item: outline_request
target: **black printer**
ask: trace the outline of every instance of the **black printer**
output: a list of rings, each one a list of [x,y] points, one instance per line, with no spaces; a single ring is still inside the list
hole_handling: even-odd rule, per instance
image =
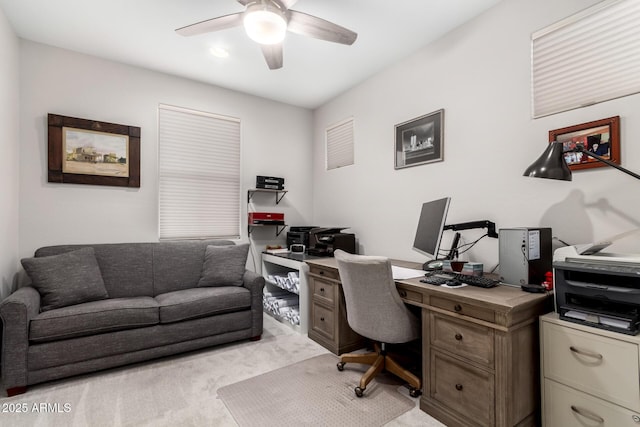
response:
[[[348,227],[331,227],[329,228],[315,228],[309,231],[309,246],[308,251],[309,255],[324,256],[333,256],[333,251],[340,249],[346,252],[354,254],[356,253],[356,243],[355,234],[341,232]]]
[[[560,319],[635,336],[640,330],[640,264],[638,259],[601,256],[577,256],[572,253],[571,247],[557,249],[554,255],[554,263],[555,307]]]

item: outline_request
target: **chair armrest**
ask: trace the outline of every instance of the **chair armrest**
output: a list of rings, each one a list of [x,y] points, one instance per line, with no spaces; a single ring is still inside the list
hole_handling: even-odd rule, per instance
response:
[[[5,387],[27,386],[27,355],[29,343],[29,328],[30,320],[39,314],[40,308],[40,296],[36,289],[30,286],[26,286],[19,289],[4,300],[0,305],[0,317],[3,329],[2,338],[2,352],[0,358],[2,365],[2,375]]]
[[[251,307],[253,320],[252,321],[252,338],[257,339],[262,335],[263,329],[263,288],[265,284],[264,277],[250,270],[246,270],[243,277],[243,286],[251,291]]]

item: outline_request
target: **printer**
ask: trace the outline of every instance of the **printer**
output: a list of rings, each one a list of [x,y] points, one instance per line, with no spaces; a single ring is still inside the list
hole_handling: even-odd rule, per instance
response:
[[[309,240],[308,255],[324,256],[333,256],[333,251],[340,249],[346,252],[354,254],[356,253],[356,247],[355,234],[341,232],[348,227],[332,227],[330,228],[314,228],[309,231]]]
[[[638,335],[640,324],[640,255],[621,255],[600,252],[601,247],[592,247],[585,249],[575,246],[565,246],[554,251],[553,262],[555,294],[555,309],[563,320],[630,335]]]

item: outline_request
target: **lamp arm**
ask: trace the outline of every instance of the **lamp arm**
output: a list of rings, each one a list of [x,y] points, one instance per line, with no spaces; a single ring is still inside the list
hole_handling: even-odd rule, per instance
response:
[[[596,159],[597,160],[623,172],[635,178],[640,180],[640,175],[626,169],[619,165],[615,163],[592,152],[586,150],[580,145],[574,149],[565,152],[579,152],[587,155]]]

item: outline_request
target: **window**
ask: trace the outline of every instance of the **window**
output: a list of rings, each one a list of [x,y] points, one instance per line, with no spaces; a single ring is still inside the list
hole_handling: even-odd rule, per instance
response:
[[[532,35],[532,66],[533,118],[539,117],[589,105],[640,92],[640,33],[638,23],[640,19],[640,2],[636,0],[606,0],[537,32]]]
[[[216,238],[238,238],[240,234],[240,123],[239,119],[164,105],[159,106],[159,239]]]
[[[326,129],[326,148],[327,170],[333,169],[354,164],[354,124],[353,117],[331,126]]]

